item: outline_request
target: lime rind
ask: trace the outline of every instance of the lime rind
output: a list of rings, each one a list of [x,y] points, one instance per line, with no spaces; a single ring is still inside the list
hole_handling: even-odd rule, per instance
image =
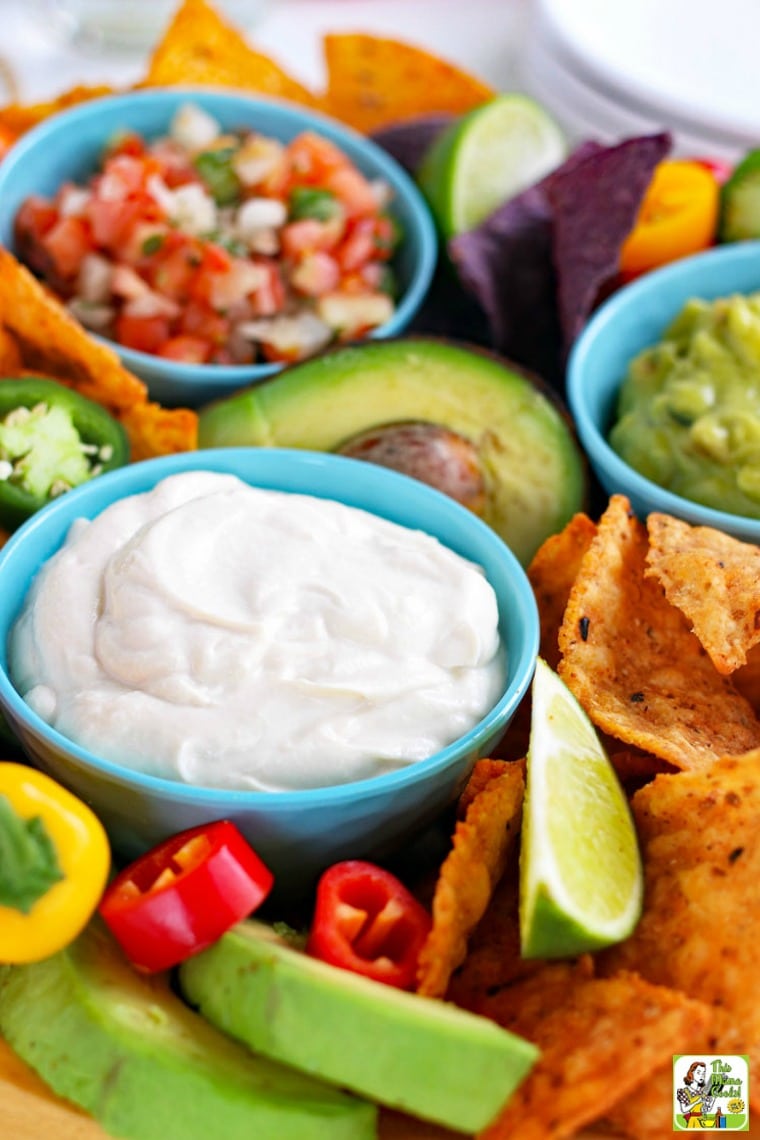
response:
[[[567,142],[559,126],[543,107],[528,96],[516,93],[508,93],[496,96],[464,116],[440,135],[421,163],[418,180],[442,231],[447,238],[474,228],[501,204],[539,180],[562,162],[567,155]]]
[[[520,862],[520,915],[521,949],[524,957],[564,957],[595,950],[622,940],[631,933],[642,911],[643,875],[634,822],[623,790],[587,715],[559,677],[539,659],[533,686],[533,711]]]

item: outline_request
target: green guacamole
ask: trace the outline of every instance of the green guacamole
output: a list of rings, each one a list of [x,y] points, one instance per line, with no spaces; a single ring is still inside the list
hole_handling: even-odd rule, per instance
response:
[[[619,393],[618,418],[609,436],[610,444],[623,459],[648,479],[687,499],[735,514],[760,518],[760,293],[749,296],[732,296],[714,301],[690,300],[666,332],[663,340],[635,357]]]

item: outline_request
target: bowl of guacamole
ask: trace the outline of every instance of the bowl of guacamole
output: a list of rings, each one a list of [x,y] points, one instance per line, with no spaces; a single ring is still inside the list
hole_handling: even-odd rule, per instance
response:
[[[579,436],[598,480],[607,494],[625,493],[642,519],[652,511],[664,511],[693,523],[717,527],[744,539],[760,543],[760,241],[723,246],[658,270],[620,290],[599,309],[575,344],[568,363],[567,396]]]

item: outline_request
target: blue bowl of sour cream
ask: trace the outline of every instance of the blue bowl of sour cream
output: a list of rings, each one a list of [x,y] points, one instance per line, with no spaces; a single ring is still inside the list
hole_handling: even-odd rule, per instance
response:
[[[225,817],[236,822],[287,891],[309,885],[323,867],[346,857],[383,857],[420,833],[458,795],[477,757],[487,754],[503,735],[531,680],[538,644],[537,607],[526,575],[502,540],[473,514],[430,487],[384,468],[328,454],[273,449],[221,449],[180,454],[129,466],[68,493],[21,527],[0,553],[0,707],[33,761],[90,803],[104,821],[116,850],[130,857],[183,828]]]

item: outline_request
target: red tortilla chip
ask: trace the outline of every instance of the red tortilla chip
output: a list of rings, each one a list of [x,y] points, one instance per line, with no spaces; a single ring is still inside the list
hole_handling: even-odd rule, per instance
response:
[[[728,675],[746,663],[749,650],[760,642],[760,549],[710,527],[696,526],[661,513],[653,513],[648,517],[649,549],[646,572],[660,582],[670,603],[682,611],[719,672]]]
[[[399,41],[366,34],[327,34],[324,43],[328,79],[324,106],[328,112],[359,130],[368,133],[385,126],[416,117],[432,114],[459,114],[469,111],[493,96],[493,89],[458,67],[421,49]]]
[[[748,703],[727,680],[719,675],[678,609],[670,605],[658,583],[645,576],[648,545],[646,528],[636,518],[624,496],[613,496],[585,556],[569,599],[559,637],[560,674],[598,727],[623,743],[649,753],[682,769],[705,767],[721,755],[745,752],[760,746],[760,723]]]
[[[457,823],[450,852],[441,867],[432,905],[433,925],[419,956],[417,990],[425,996],[444,998],[452,973],[466,958],[468,938],[484,914],[515,847],[519,832],[525,783],[523,764],[516,763],[507,766],[504,772],[488,782],[470,803],[465,820]]]
[[[184,0],[151,57],[147,74],[140,85],[146,87],[196,86],[229,87],[294,101],[306,105],[315,105],[316,97],[269,57],[250,46],[241,32],[224,21],[218,12],[205,0]]]

